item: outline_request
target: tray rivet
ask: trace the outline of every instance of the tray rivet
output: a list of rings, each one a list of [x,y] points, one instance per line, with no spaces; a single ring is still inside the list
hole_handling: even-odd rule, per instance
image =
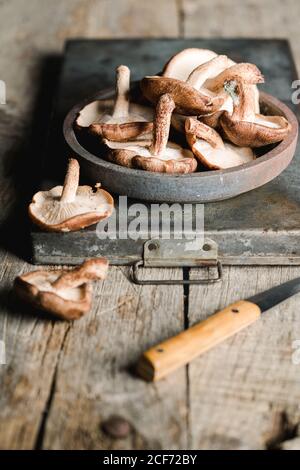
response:
[[[206,244],[203,245],[202,250],[205,251],[210,251],[212,247],[211,246],[211,245],[206,243]]]
[[[151,251],[153,251],[157,249],[158,247],[158,245],[154,243],[150,243],[148,246],[148,250]]]

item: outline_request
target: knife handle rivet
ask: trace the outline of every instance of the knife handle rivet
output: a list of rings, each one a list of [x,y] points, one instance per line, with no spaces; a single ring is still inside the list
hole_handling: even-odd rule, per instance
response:
[[[233,308],[230,310],[234,313],[239,313],[239,309]]]

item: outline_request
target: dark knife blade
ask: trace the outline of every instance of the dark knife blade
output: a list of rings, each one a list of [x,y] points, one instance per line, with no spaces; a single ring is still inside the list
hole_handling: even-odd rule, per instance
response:
[[[300,277],[294,279],[281,284],[262,292],[251,297],[247,299],[250,302],[254,303],[259,306],[262,312],[267,310],[280,303],[286,299],[300,292]]]

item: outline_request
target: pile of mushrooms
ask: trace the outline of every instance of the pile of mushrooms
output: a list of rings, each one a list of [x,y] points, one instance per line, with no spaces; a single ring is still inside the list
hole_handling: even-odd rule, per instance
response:
[[[116,70],[116,86],[115,100],[106,101],[96,100],[84,107],[78,115],[74,125],[76,131],[80,134],[92,136],[98,146],[98,156],[119,165],[148,171],[179,174],[190,173],[208,168],[212,170],[219,170],[245,164],[256,158],[252,149],[279,142],[290,132],[291,126],[283,116],[266,116],[260,113],[257,84],[263,83],[264,79],[260,71],[253,63],[236,63],[226,56],[204,49],[191,48],[182,51],[172,57],[165,65],[159,75],[144,77],[140,83],[141,95],[136,103],[130,91],[130,72],[128,67],[121,65]]]
[[[104,258],[98,258],[85,261],[81,266],[71,270],[41,270],[30,272],[15,278],[14,289],[17,295],[23,300],[29,303],[36,308],[43,310],[61,319],[68,320],[74,320],[79,318],[90,310],[92,302],[92,295],[93,289],[90,281],[105,279],[108,268],[108,261]]]

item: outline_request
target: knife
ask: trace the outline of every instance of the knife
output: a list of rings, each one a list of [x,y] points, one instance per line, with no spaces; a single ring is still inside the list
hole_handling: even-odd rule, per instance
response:
[[[188,363],[192,360],[256,321],[261,314],[288,298],[300,292],[300,277],[260,293],[245,300],[241,300],[234,303],[181,333],[153,347],[144,353],[139,360],[137,366],[137,372],[145,381],[156,381],[163,378],[176,369]]]

